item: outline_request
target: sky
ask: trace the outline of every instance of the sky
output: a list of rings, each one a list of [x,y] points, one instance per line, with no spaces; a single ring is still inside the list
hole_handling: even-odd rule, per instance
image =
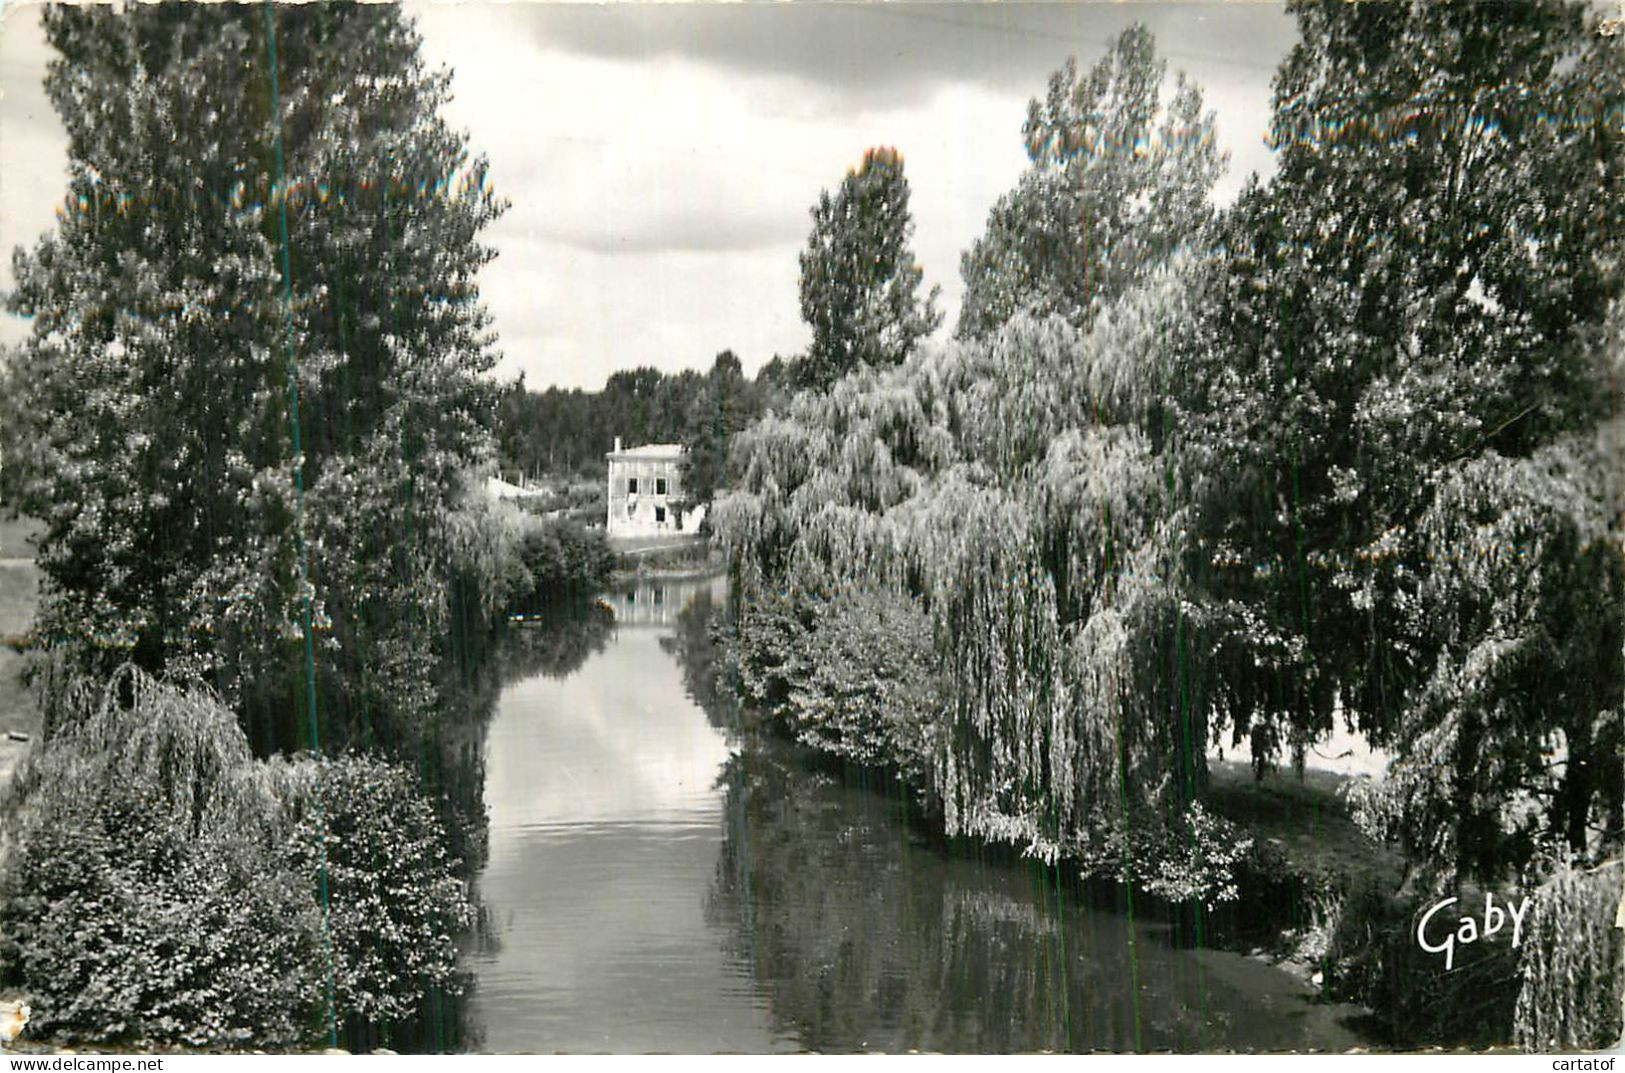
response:
[[[1214,195],[1222,205],[1252,172],[1267,176],[1270,79],[1296,38],[1280,2],[1163,3],[791,2],[684,4],[442,3],[408,0],[428,62],[454,72],[447,117],[491,163],[491,182],[513,207],[483,236],[499,254],[482,272],[481,287],[499,337],[499,378],[596,390],[614,370],[647,364],[666,371],[708,367],[719,350],[733,349],[750,373],[777,354],[797,354],[810,338],[799,316],[798,261],[819,191],[836,187],[869,146],[892,145],[904,154],[925,288],[940,285],[946,333],[958,315],[960,255],[984,230],[988,211],[1026,167],[1020,132],[1028,99],[1045,91],[1049,75],[1073,55],[1084,70],[1133,21],[1146,23],[1172,70],[1183,69],[1204,88],[1230,168]],[[0,252],[0,289],[11,285],[8,251],[50,229],[65,189],[65,136],[40,86],[49,57],[34,4],[0,1]],[[24,337],[27,323],[0,313],[0,343]]]

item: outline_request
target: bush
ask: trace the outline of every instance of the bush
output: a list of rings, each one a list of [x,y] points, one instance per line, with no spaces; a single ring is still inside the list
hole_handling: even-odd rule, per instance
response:
[[[1170,823],[1158,823],[1156,818],[1129,828],[1121,844],[1126,845],[1127,872],[1142,890],[1171,903],[1199,903],[1211,911],[1217,903],[1237,901],[1239,894],[1237,875],[1254,843],[1234,823],[1204,807],[1200,801],[1193,801]],[[1085,859],[1085,875],[1108,878],[1125,875],[1123,851]]]
[[[868,766],[896,768],[916,789],[927,790],[934,736],[943,724],[946,689],[932,647],[930,620],[911,598],[894,594],[856,591],[845,593],[817,609],[817,627],[808,633],[803,650],[804,674],[789,687],[788,705],[796,736],[806,744]]]
[[[13,835],[0,880],[0,963],[6,984],[24,990],[35,1009],[34,1031],[67,1040],[202,1046],[291,1045],[310,1035],[315,1009],[319,922],[307,883],[283,853],[286,826],[277,797],[231,714],[202,691],[183,692],[126,668],[103,690],[74,687],[62,708],[68,724],[20,770],[9,804]]]
[[[333,1017],[354,1032],[407,1020],[433,995],[460,995],[464,982],[457,965],[456,937],[474,923],[474,908],[446,850],[446,836],[429,803],[418,793],[415,778],[406,770],[368,757],[352,755],[334,759],[305,757],[276,764],[277,779],[293,822],[289,856],[301,876],[322,876],[328,907],[328,930],[332,951]]]
[[[520,543],[520,559],[527,576],[511,604],[510,610],[529,613],[542,610],[555,601],[592,595],[606,585],[615,560],[604,533],[567,520],[528,521]]]
[[[0,869],[0,984],[23,992],[35,1010],[34,1032],[60,1040],[149,1045],[289,1047],[323,1040],[328,1019],[327,964],[332,952],[334,1013],[354,1033],[414,1016],[427,997],[460,991],[454,940],[472,922],[474,910],[445,850],[445,834],[409,772],[369,758],[257,762],[234,716],[204,688],[180,689],[126,666],[106,686],[68,683],[53,703],[57,730],[23,766],[5,804],[11,835]],[[320,896],[324,850],[329,928],[324,940]]]

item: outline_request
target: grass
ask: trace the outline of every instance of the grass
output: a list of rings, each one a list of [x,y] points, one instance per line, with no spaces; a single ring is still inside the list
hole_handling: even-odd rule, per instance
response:
[[[0,561],[19,559],[33,560],[34,554],[33,541],[43,529],[43,524],[32,518],[9,519],[0,511]]]
[[[0,519],[0,786],[8,782],[17,763],[40,733],[41,717],[32,693],[21,681],[26,659],[18,650],[23,636],[31,629],[39,598],[40,574],[33,562],[32,538],[39,532],[40,524],[31,519]],[[29,735],[29,743],[17,742],[3,736],[7,731]]]
[[[1250,763],[1210,759],[1209,805],[1249,834],[1255,843],[1241,874],[1242,897],[1219,922],[1232,948],[1246,949],[1316,983],[1322,1001],[1353,1001],[1376,1011],[1372,1029],[1383,1034],[1408,1021],[1408,1015],[1394,1007],[1383,965],[1393,935],[1404,931],[1409,905],[1406,889],[1408,873],[1401,855],[1371,840],[1352,820],[1343,789],[1360,777],[1309,768],[1301,779],[1288,768],[1276,768],[1257,781]]]
[[[1391,889],[1398,886],[1404,870],[1399,855],[1372,841],[1354,824],[1341,791],[1352,777],[1310,767],[1301,782],[1288,768],[1277,768],[1256,781],[1250,763],[1209,759],[1209,799],[1215,810],[1279,851],[1291,863],[1315,866],[1315,870],[1349,878],[1388,880]]]

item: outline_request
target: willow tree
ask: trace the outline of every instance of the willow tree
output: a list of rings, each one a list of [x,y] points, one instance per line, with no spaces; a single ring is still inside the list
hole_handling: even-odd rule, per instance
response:
[[[56,230],[14,260],[18,285],[11,306],[34,323],[13,375],[40,455],[29,460],[23,507],[47,520],[39,557],[47,581],[41,626],[97,673],[123,662],[205,677],[248,716],[262,746],[295,741],[300,634],[309,607],[324,659],[352,679],[383,666],[388,685],[372,693],[421,701],[444,619],[447,550],[441,519],[458,494],[458,473],[488,454],[488,400],[479,376],[494,363],[474,275],[490,255],[477,236],[502,207],[485,186],[485,166],[437,116],[450,76],[423,68],[417,38],[397,8],[359,3],[261,7],[171,3],[128,9],[53,7],[42,16],[55,58],[45,87],[69,134],[69,192]],[[309,583],[301,585],[299,487],[309,492]],[[375,660],[381,644],[413,657]]]
[[[966,291],[956,332],[961,338],[989,334],[1021,309],[1038,316],[1055,314],[1080,328],[1197,236],[1212,217],[1208,197],[1228,158],[1215,144],[1212,113],[1204,110],[1202,90],[1180,73],[1170,102],[1161,102],[1167,64],[1157,56],[1152,34],[1138,23],[1123,32],[1090,71],[1081,78],[1072,59],[1051,76],[1046,98],[1030,100],[1022,135],[1030,165],[1014,189],[1002,197],[989,213],[986,232],[961,258]]]
[[[1625,992],[1625,939],[1616,923],[1621,885],[1625,878],[1625,865],[1615,860],[1590,870],[1563,868],[1536,892],[1520,967],[1521,987],[1514,1013],[1515,1038],[1520,1045],[1534,1051],[1605,1049],[1618,1045],[1622,1027],[1622,1002]]]
[[[1180,600],[1178,529],[1164,452],[1153,432],[1169,372],[1157,340],[1189,317],[1184,274],[1171,270],[1142,286],[1083,334],[1058,318],[1015,317],[993,337],[925,349],[895,368],[859,370],[820,395],[801,393],[784,416],[772,415],[737,438],[732,459],[741,479],[716,511],[715,524],[734,570],[734,659],[746,697],[787,731],[817,748],[901,772],[949,833],[1010,844],[1050,862],[1064,857],[1178,900],[1234,897],[1231,868],[1245,841],[1201,808],[1213,674],[1187,652],[1205,649]]]
[[[294,869],[284,849],[290,832],[274,783],[253,757],[234,716],[204,692],[178,690],[126,667],[110,684],[83,682],[60,698],[66,708],[61,731],[23,762],[10,793],[11,844],[0,869],[0,979],[32,996],[39,1018],[33,1030],[58,1038],[133,1045],[184,1044],[195,1047],[296,1046],[320,1037],[323,954],[320,913],[311,876]]]
[[[1625,280],[1618,267],[1625,249],[1625,55],[1596,32],[1595,15],[1582,4],[1533,0],[1516,4],[1292,4],[1303,36],[1277,77],[1273,131],[1280,167],[1272,182],[1245,192],[1224,225],[1224,259],[1210,279],[1197,338],[1181,359],[1178,418],[1199,511],[1191,567],[1207,595],[1235,610],[1237,678],[1251,681],[1238,723],[1299,744],[1328,729],[1338,708],[1374,739],[1449,777],[1409,779],[1383,810],[1399,827],[1430,814],[1446,826],[1447,843],[1410,842],[1439,866],[1493,875],[1532,859],[1536,841],[1554,839],[1587,856],[1598,852],[1597,831],[1618,830],[1606,780],[1625,682],[1605,640],[1620,630],[1606,599],[1584,618],[1600,645],[1574,633],[1576,604],[1617,589],[1602,482],[1573,478],[1595,465],[1589,445],[1610,408],[1605,324]],[[1531,765],[1542,751],[1586,779],[1538,806],[1534,832],[1522,807],[1497,808],[1484,797],[1531,784]],[[1487,534],[1527,543],[1526,554],[1507,559]],[[1542,695],[1577,719],[1541,709]]]

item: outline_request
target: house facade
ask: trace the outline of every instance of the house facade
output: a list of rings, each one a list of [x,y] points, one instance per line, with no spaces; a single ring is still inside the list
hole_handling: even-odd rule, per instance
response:
[[[617,436],[614,450],[608,453],[608,506],[606,526],[609,537],[653,537],[695,533],[703,516],[703,507],[688,510],[681,483],[682,446],[673,444],[653,444],[623,449]]]

